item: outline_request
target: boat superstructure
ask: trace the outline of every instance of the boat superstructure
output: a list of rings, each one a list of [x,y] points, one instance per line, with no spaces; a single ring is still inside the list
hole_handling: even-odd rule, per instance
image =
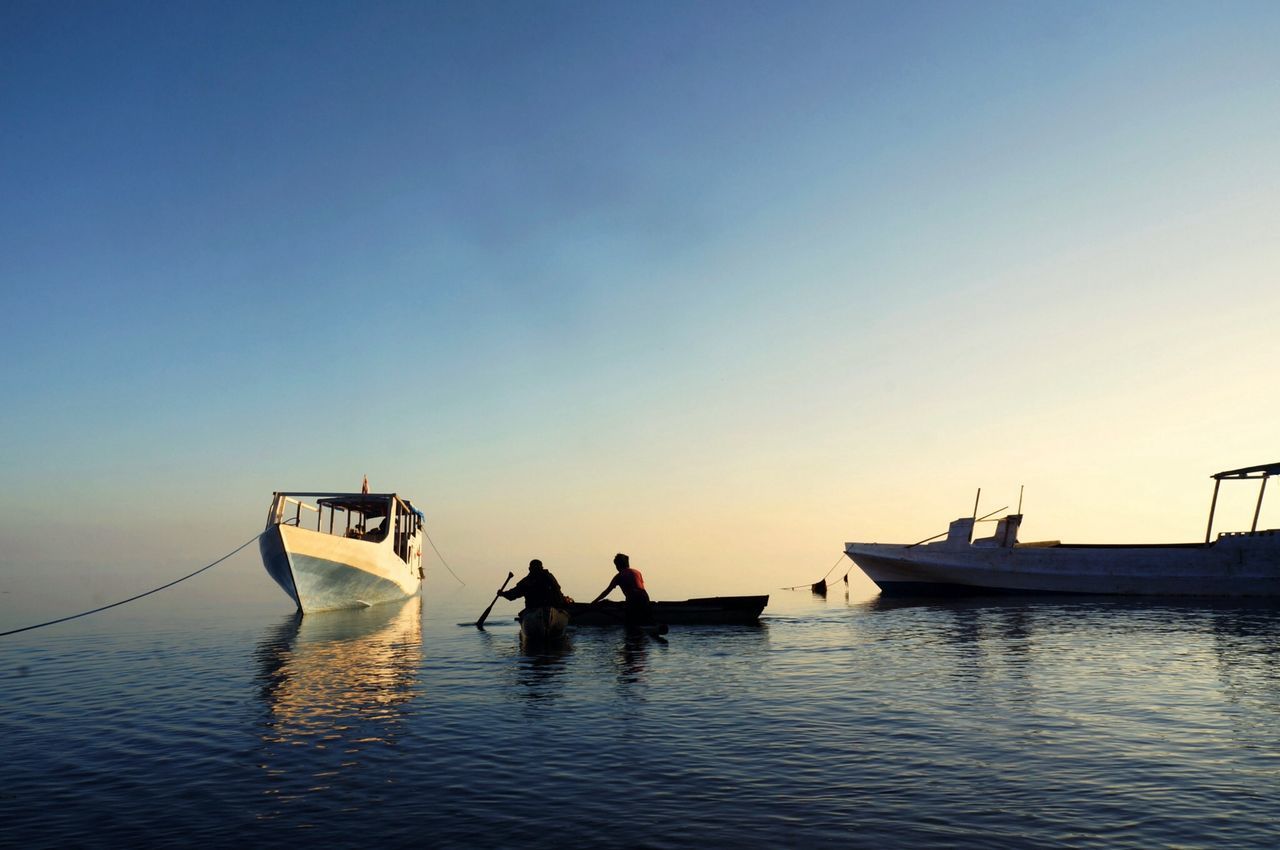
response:
[[[1204,542],[1164,544],[1064,544],[1058,541],[1022,542],[1018,540],[1021,513],[1001,517],[991,538],[972,539],[977,515],[952,521],[944,539],[910,544],[846,543],[845,553],[886,595],[980,593],[999,592],[1203,596],[1280,596],[1280,530],[1258,530],[1257,525],[1268,478],[1280,474],[1280,462],[1214,473],[1215,487]],[[1260,480],[1258,500],[1250,531],[1212,533],[1220,483],[1229,480]]]
[[[407,500],[393,493],[274,492],[266,527],[258,542],[266,572],[282,587],[303,613],[363,607],[410,597],[419,591],[422,577],[423,514]]]

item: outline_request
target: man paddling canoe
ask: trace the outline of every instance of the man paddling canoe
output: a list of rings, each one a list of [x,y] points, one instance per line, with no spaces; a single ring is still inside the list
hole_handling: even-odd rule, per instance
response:
[[[528,573],[513,588],[499,593],[506,599],[514,600],[524,596],[526,609],[547,607],[566,608],[567,604],[558,582],[550,571],[546,570],[539,559],[532,559],[529,564]]]
[[[613,561],[617,573],[606,588],[591,602],[594,604],[604,599],[615,587],[621,589],[625,598],[625,624],[628,629],[639,629],[654,624],[653,608],[640,572],[630,566],[628,554],[617,553]]]

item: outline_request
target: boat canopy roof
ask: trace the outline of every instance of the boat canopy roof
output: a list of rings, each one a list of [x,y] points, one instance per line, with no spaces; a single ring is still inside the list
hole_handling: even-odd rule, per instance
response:
[[[1218,480],[1229,479],[1262,478],[1280,474],[1280,463],[1271,463],[1216,473],[1210,477]]]
[[[290,497],[294,498],[303,497],[315,498],[318,504],[325,507],[358,512],[371,517],[386,516],[389,500],[397,500],[420,518],[426,519],[424,513],[418,509],[407,499],[400,497],[395,493],[351,493],[291,491],[287,492],[276,492],[276,496]]]
[[[386,516],[389,502],[388,495],[380,494],[363,494],[347,495],[321,497],[317,501],[320,506],[361,513],[367,516]]]

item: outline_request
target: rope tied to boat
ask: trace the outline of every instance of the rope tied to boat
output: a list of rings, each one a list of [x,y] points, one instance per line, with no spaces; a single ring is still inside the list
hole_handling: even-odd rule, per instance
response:
[[[260,538],[262,533],[260,532],[236,548],[209,564],[189,574],[161,586],[136,595],[129,598],[80,613],[8,631],[0,632],[0,637],[3,637],[68,621],[93,614],[120,606],[168,588],[202,573],[221,563],[239,552]]]
[[[824,592],[827,585],[827,579],[846,557],[846,553],[842,552],[837,561],[833,564],[819,581],[812,583],[780,588],[786,590],[794,590],[802,588],[808,588],[818,592]],[[847,583],[849,572],[851,572],[852,566],[846,573],[843,580]]]
[[[424,535],[432,549],[450,574],[460,585],[465,587],[466,585],[456,574],[444,558],[434,543],[424,526],[423,531]]]

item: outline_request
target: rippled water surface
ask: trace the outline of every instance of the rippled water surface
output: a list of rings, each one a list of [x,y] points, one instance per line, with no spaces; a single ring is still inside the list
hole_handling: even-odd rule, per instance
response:
[[[275,611],[149,618],[144,612],[83,621],[0,639],[3,686],[0,844],[28,847],[157,845],[291,847],[308,840],[323,846],[481,847],[516,841],[537,846],[702,847],[727,845],[861,847],[1266,847],[1280,843],[1280,611],[1272,606],[1021,600],[902,604],[775,591],[760,627],[673,627],[666,644],[608,629],[580,629],[554,653],[524,655],[507,611],[484,633],[455,624],[476,618],[476,605],[426,600],[356,612],[298,618]]]

